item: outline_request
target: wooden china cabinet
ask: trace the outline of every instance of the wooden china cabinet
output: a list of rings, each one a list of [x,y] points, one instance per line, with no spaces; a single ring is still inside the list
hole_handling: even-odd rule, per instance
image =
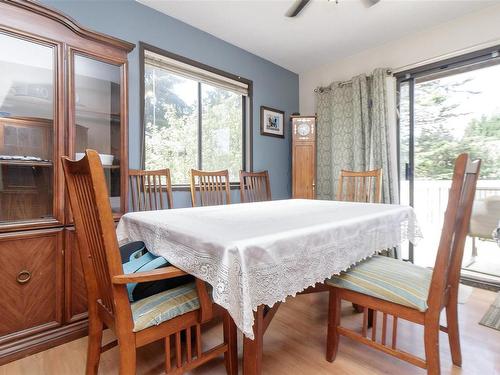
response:
[[[86,334],[86,294],[72,221],[66,196],[60,159],[63,154],[75,158],[87,148],[95,149],[101,153],[109,187],[111,204],[117,219],[126,211],[127,195],[126,173],[128,160],[127,149],[127,54],[134,48],[133,44],[85,29],[63,14],[34,2],[19,0],[0,0],[0,292],[0,364],[28,355]]]

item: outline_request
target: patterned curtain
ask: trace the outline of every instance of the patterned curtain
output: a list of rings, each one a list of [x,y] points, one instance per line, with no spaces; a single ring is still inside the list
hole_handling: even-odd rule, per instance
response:
[[[396,154],[395,103],[388,91],[387,69],[376,69],[371,76],[361,75],[352,78],[351,83],[345,84],[338,82],[332,83],[329,90],[324,90],[317,94],[318,137],[317,158],[317,193],[318,199],[335,199],[339,177],[341,169],[360,171],[379,168],[383,168],[382,198],[385,203],[398,203]]]

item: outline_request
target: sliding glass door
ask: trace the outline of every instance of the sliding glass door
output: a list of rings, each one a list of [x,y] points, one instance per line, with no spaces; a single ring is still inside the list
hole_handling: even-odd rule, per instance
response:
[[[482,158],[481,175],[476,196],[474,215],[471,225],[471,234],[466,245],[462,274],[491,282],[500,281],[500,251],[490,239],[493,227],[500,217],[499,209],[493,202],[500,198],[500,101],[500,62],[497,58],[498,54],[494,51],[463,60],[457,59],[453,62],[401,75],[398,80],[399,106],[399,159],[401,202],[414,207],[425,238],[416,249],[403,249],[403,256],[422,266],[433,266],[439,241],[453,170],[454,160],[459,153],[467,152],[474,158]]]

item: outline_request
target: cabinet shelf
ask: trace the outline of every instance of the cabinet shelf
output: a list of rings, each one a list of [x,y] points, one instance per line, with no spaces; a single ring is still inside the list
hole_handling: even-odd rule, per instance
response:
[[[0,160],[0,165],[17,166],[22,166],[43,167],[52,167],[53,163],[50,161],[33,161],[13,160]]]
[[[119,123],[120,121],[120,114],[118,113],[113,113],[98,111],[91,110],[76,106],[77,112],[76,113],[77,119],[82,119],[95,120],[93,119],[102,120],[107,119],[109,118],[112,122],[113,123]]]

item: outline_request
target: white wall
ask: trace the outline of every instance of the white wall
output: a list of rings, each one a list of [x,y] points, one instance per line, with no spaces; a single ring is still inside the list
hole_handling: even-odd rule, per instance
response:
[[[483,48],[496,42],[500,45],[500,6],[495,6],[454,20],[381,46],[373,48],[299,75],[300,95],[300,114],[313,114],[316,108],[314,90],[317,86],[327,86],[333,81],[349,79],[358,74],[371,72],[376,67],[386,67],[394,69],[436,58],[461,50],[477,46],[475,49]]]

